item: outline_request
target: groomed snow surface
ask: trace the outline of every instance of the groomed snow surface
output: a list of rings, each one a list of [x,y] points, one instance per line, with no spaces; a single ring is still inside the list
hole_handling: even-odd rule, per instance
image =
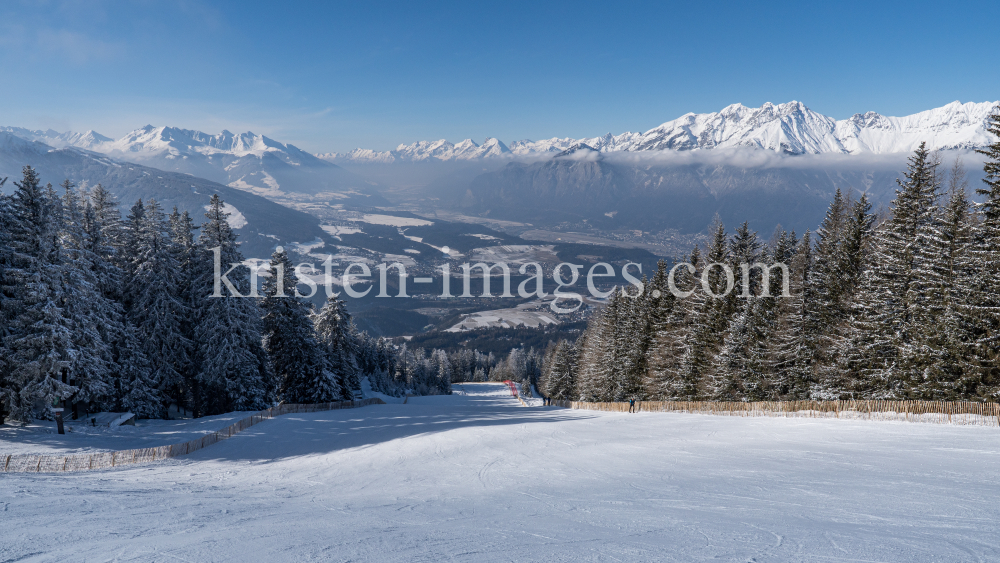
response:
[[[450,396],[410,398],[407,403],[279,417],[189,456],[155,464],[100,472],[61,474],[0,474],[0,561],[718,561],[747,562],[856,561],[1000,561],[1000,431],[996,428],[822,419],[745,418],[665,413],[624,414],[522,406],[499,384],[463,384]]]

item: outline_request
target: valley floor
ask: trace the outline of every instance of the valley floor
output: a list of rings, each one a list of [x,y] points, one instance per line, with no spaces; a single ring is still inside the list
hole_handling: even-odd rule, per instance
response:
[[[61,474],[0,474],[0,561],[731,561],[735,562],[826,561],[1000,561],[1000,433],[996,428],[818,419],[745,418],[661,413],[624,414],[522,406],[499,384],[464,384],[452,396],[411,398],[406,403],[279,417],[191,455],[161,463],[100,472]]]

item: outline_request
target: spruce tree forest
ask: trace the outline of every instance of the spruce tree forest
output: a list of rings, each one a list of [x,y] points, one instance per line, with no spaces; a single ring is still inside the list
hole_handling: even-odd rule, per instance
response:
[[[24,423],[49,416],[49,406],[65,405],[74,415],[102,410],[129,411],[143,417],[166,417],[172,408],[196,416],[265,408],[278,402],[311,403],[350,399],[367,376],[373,390],[389,395],[450,393],[452,382],[515,380],[525,394],[581,401],[863,399],[993,400],[1000,398],[1000,144],[998,140],[985,149],[985,186],[975,190],[983,202],[974,204],[960,159],[948,164],[922,146],[910,158],[890,208],[874,211],[865,194],[837,193],[816,232],[776,232],[766,242],[745,223],[730,234],[720,222],[713,225],[709,243],[680,260],[693,266],[676,268],[676,288],[691,294],[681,297],[670,291],[665,261],[640,292],[616,291],[576,341],[551,342],[545,351],[516,349],[503,359],[471,350],[415,350],[356,331],[344,302],[333,297],[318,311],[302,299],[278,296],[279,286],[295,288],[294,266],[280,249],[271,256],[271,272],[283,264],[284,280],[266,277],[259,298],[211,298],[216,252],[224,265],[244,261],[221,199],[214,195],[200,226],[187,213],[167,212],[154,200],[136,202],[124,215],[106,188],[80,189],[67,180],[56,189],[26,166],[11,196],[0,196],[0,416]],[[758,269],[743,276],[740,263],[787,264],[790,279],[772,275],[767,289]],[[734,290],[721,297],[730,281],[720,268],[709,268],[705,278],[712,294],[700,290],[703,271],[710,264],[729,264],[735,273]],[[248,269],[230,276],[240,294],[250,293]],[[989,131],[1000,138],[1000,114],[992,115]],[[786,280],[791,297],[780,297]]]
[[[694,265],[695,274],[678,267],[675,286],[682,291],[698,289],[706,265],[728,263],[735,273],[735,291],[720,299],[701,291],[680,299],[668,290],[666,264],[662,264],[641,295],[615,294],[577,342],[561,341],[546,352],[538,386],[543,394],[559,399],[589,401],[674,400],[775,401],[779,400],[894,399],[997,401],[1000,397],[1000,142],[994,141],[985,151],[985,186],[976,189],[983,202],[973,203],[960,159],[948,166],[922,145],[910,158],[889,210],[877,214],[863,193],[857,198],[837,192],[819,229],[801,234],[776,232],[766,244],[744,223],[730,237],[721,223],[714,226],[711,241],[703,251],[695,247],[684,261]],[[743,280],[739,263],[787,263],[791,298],[763,296],[759,269]],[[727,286],[722,268],[712,268],[707,278],[713,294],[722,294]],[[1000,138],[1000,114],[991,115],[989,131]],[[770,279],[769,295],[781,295],[781,277]],[[751,297],[739,296],[744,283],[749,284]]]
[[[141,417],[167,417],[171,408],[193,416],[264,409],[278,402],[309,403],[349,400],[367,376],[374,390],[390,395],[448,393],[453,363],[442,353],[412,352],[356,331],[343,301],[331,299],[318,312],[296,296],[277,297],[277,280],[268,277],[259,298],[212,298],[215,252],[225,265],[244,261],[220,197],[214,196],[199,228],[187,213],[167,212],[154,200],[136,202],[123,217],[116,201],[101,185],[82,191],[67,180],[58,188],[44,184],[31,167],[25,167],[11,197],[0,197],[0,424],[7,418],[26,424],[37,418],[51,418],[49,407],[63,404],[76,417],[86,412],[129,411]],[[474,373],[487,367],[488,359],[472,353],[455,356],[455,364]],[[270,265],[284,264],[286,296],[297,282],[285,251],[273,254]],[[228,276],[240,294],[249,294],[249,270],[245,266]]]

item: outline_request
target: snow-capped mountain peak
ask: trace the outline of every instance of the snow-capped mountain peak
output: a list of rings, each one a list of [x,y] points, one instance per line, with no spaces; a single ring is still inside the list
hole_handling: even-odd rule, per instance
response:
[[[302,152],[293,146],[281,143],[267,137],[250,132],[235,134],[225,129],[219,135],[211,135],[198,131],[171,127],[147,125],[131,132],[113,143],[102,152],[141,153],[160,155],[164,153],[175,156],[184,156],[194,154],[211,155],[219,153],[240,157],[252,154],[261,154],[268,151],[285,152]]]
[[[552,156],[581,144],[602,152],[628,151],[701,150],[720,148],[750,147],[788,154],[838,153],[842,154],[910,152],[925,140],[932,149],[966,149],[984,146],[991,140],[985,129],[986,119],[999,102],[968,103],[954,102],[938,108],[902,117],[891,117],[872,112],[860,113],[840,121],[814,111],[799,100],[783,103],[765,103],[759,107],[749,107],[739,103],[732,104],[717,112],[700,114],[688,113],[642,133],[632,132],[581,139],[555,137],[538,141],[524,140],[512,142],[509,148],[498,141],[494,149],[486,149],[495,139],[489,139],[474,149],[471,139],[454,145],[445,140],[400,145],[395,151],[380,152],[360,149],[344,154],[333,153],[318,155],[325,159],[361,162],[393,162],[399,160],[449,160],[505,156]]]

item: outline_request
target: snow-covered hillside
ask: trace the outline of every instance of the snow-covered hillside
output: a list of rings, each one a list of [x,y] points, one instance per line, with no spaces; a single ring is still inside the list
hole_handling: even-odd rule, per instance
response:
[[[454,396],[409,398],[408,403],[278,417],[194,454],[162,463],[101,472],[64,474],[6,474],[0,477],[0,512],[6,525],[0,527],[0,561],[469,561],[717,561],[800,562],[804,561],[963,562],[1000,560],[997,538],[1000,498],[996,428],[818,419],[749,418],[657,413],[626,414],[520,406],[500,384],[459,385]]]
[[[312,155],[300,150],[293,145],[281,143],[262,135],[250,132],[235,134],[226,130],[217,135],[211,135],[198,131],[169,127],[155,127],[148,125],[131,132],[119,140],[95,148],[103,152],[110,152],[159,154],[166,153],[176,158],[191,157],[198,155],[229,155],[240,157],[251,155],[260,156],[267,152],[280,154],[283,160],[311,160]]]
[[[53,130],[30,130],[18,127],[0,126],[0,132],[4,132],[26,140],[41,142],[51,147],[57,148],[74,147],[83,148],[89,150],[95,150],[112,143],[112,139],[90,130],[83,133],[71,132],[60,133]]]
[[[557,137],[538,141],[522,140],[510,143],[509,148],[494,139],[489,139],[480,147],[470,140],[454,145],[444,140],[419,142],[382,152],[360,149],[347,153],[330,153],[317,155],[331,161],[372,162],[416,161],[432,159],[445,160],[461,160],[501,156],[530,156],[556,154],[581,143],[603,152],[627,151],[631,152],[749,147],[789,154],[882,154],[911,152],[924,140],[932,149],[967,149],[981,147],[990,142],[983,123],[999,102],[967,103],[953,102],[942,107],[903,117],[891,117],[869,112],[839,121],[811,110],[801,102],[793,101],[777,105],[768,103],[756,109],[734,103],[718,112],[702,114],[689,113],[643,133],[634,132],[579,139]]]
[[[234,133],[225,130],[216,135],[179,128],[147,125],[115,140],[91,131],[81,134],[72,132],[36,131],[13,127],[0,128],[0,132],[59,148],[72,147],[103,154],[116,159],[153,167],[163,170],[186,173],[280,201],[302,195],[347,200],[369,205],[385,203],[367,182],[326,160],[321,159],[290,144],[278,142],[268,137],[250,132]]]

